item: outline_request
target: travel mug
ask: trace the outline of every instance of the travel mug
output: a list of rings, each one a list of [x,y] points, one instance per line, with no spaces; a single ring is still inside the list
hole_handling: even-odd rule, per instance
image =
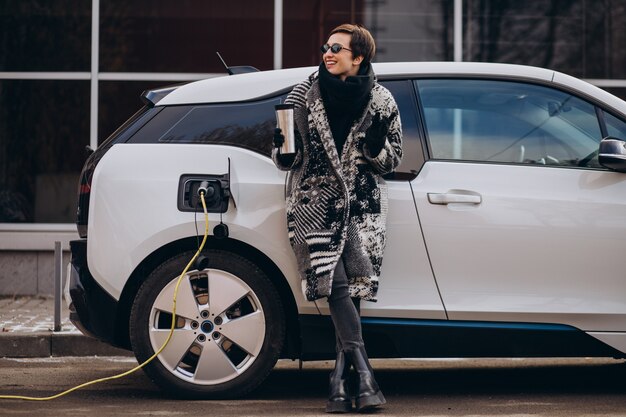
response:
[[[283,144],[280,150],[280,154],[292,154],[296,152],[295,139],[294,110],[294,104],[280,104],[275,106],[277,123],[277,127],[280,128],[285,139]]]

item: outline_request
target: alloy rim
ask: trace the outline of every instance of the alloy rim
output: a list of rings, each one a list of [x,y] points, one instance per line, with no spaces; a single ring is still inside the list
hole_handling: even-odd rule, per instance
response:
[[[240,375],[253,364],[260,352],[265,336],[265,316],[257,296],[245,282],[236,276],[223,270],[206,269],[187,273],[183,278],[178,291],[176,306],[176,323],[174,332],[168,346],[157,356],[164,367],[177,377],[192,383],[202,385],[214,385],[229,381]],[[166,340],[171,327],[173,297],[177,276],[158,295],[150,311],[149,330],[150,340],[153,350],[157,351]]]

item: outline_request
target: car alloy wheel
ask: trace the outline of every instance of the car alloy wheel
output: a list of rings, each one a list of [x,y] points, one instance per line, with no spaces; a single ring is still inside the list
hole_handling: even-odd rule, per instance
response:
[[[284,338],[284,316],[278,295],[273,285],[261,270],[244,258],[231,253],[220,251],[208,251],[209,264],[207,268],[188,272],[182,279],[177,295],[175,328],[167,346],[145,370],[155,382],[169,392],[186,397],[205,398],[239,396],[254,388],[266,377],[278,358]],[[146,280],[138,292],[131,313],[131,343],[139,361],[145,361],[164,344],[171,329],[173,299],[176,283],[185,263],[194,253],[190,252],[169,259],[154,271]]]

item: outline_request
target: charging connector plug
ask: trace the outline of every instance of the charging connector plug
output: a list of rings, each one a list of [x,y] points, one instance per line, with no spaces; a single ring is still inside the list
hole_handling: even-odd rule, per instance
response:
[[[215,202],[219,197],[219,188],[217,188],[215,183],[207,180],[203,180],[199,185],[196,192],[197,194],[196,207],[201,207],[200,202],[201,195],[204,195],[205,200],[208,206],[214,206]]]
[[[213,187],[210,187],[211,195],[209,195],[209,182],[207,181],[202,181],[199,186],[197,190],[197,194],[199,198],[201,194],[204,194],[205,196],[210,198],[214,192],[215,192]]]

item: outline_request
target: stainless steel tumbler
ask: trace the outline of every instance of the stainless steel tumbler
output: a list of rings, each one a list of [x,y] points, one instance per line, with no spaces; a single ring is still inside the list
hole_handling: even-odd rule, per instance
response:
[[[275,106],[277,123],[277,127],[280,128],[285,139],[280,151],[281,154],[292,154],[296,152],[295,139],[294,110],[294,104],[280,104]]]

